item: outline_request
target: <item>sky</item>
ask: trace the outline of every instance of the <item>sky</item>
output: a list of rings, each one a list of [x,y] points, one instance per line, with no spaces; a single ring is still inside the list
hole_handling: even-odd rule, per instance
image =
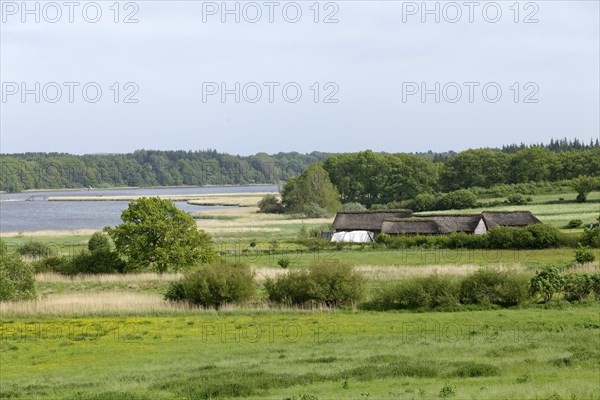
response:
[[[3,87],[0,105],[0,152],[126,153],[138,149],[185,150],[215,149],[221,152],[244,155],[288,151],[354,152],[367,149],[390,152],[442,151],[501,146],[505,144],[549,142],[551,138],[576,138],[587,142],[600,136],[600,13],[598,1],[473,2],[345,1],[323,2],[305,1],[209,2],[195,1],[69,2],[1,1],[0,78]]]

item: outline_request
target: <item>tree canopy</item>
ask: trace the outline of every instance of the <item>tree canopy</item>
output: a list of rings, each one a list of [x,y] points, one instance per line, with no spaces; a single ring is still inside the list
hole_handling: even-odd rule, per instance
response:
[[[304,173],[297,178],[289,180],[285,185],[282,192],[282,202],[285,208],[286,212],[300,213],[305,211],[307,207],[315,205],[324,209],[331,213],[336,212],[340,205],[339,194],[332,183],[326,170],[318,163],[316,163],[308,168]]]
[[[105,229],[114,241],[117,251],[126,259],[129,270],[154,270],[160,272],[164,272],[169,270],[178,271],[203,262],[209,262],[215,259],[215,254],[210,236],[203,231],[197,229],[196,223],[192,216],[177,208],[172,202],[155,197],[143,197],[135,201],[130,202],[128,208],[122,212],[121,216],[123,223],[113,228],[109,227]]]

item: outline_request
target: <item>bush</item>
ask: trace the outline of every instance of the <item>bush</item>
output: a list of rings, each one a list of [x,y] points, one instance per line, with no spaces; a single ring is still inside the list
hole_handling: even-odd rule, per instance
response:
[[[513,271],[497,271],[489,269],[481,269],[471,275],[463,279],[460,286],[460,299],[463,304],[477,304],[488,305],[493,304],[505,307],[518,305],[524,302],[528,297],[528,280],[526,276],[517,273]]]
[[[533,246],[538,249],[555,247],[558,245],[560,236],[560,231],[556,228],[552,226],[544,224],[533,224],[524,228],[528,231],[531,232],[534,238]]]
[[[510,195],[509,195],[506,202],[511,205],[523,205],[528,204],[531,198],[527,198],[521,194],[512,194]]]
[[[38,257],[42,258],[51,256],[53,253],[52,248],[47,244],[42,242],[30,240],[18,246],[16,250],[19,255],[24,256],[34,257]]]
[[[590,274],[574,274],[569,274],[564,277],[564,295],[566,300],[571,301],[582,301],[586,299],[592,292],[594,288],[594,282]]]
[[[349,203],[345,203],[340,206],[338,212],[353,212],[366,211],[367,209],[365,206],[357,202],[351,202]]]
[[[56,257],[48,257],[32,263],[33,268],[35,273],[43,273],[48,272],[65,273],[68,269],[69,260],[65,257]]]
[[[67,261],[63,268],[61,272],[68,275],[85,274],[102,274],[121,273],[126,271],[126,264],[119,256],[116,252],[103,250],[99,250],[92,252],[86,251],[84,250]]]
[[[444,306],[454,306],[458,304],[458,283],[456,279],[435,274],[430,276],[408,279],[389,285],[385,287],[375,294],[370,306],[380,310],[399,309],[407,309],[430,308]]]
[[[182,279],[183,289],[186,300],[193,304],[205,306],[212,306],[219,308],[225,304],[246,302],[252,298],[255,292],[254,278],[254,274],[248,265],[238,263],[212,263],[199,266],[191,269],[187,271]]]
[[[564,227],[567,229],[574,229],[579,227],[583,224],[582,220],[576,219],[569,221],[569,223]]]
[[[390,242],[391,238],[388,234],[384,233],[380,233],[375,237],[374,241],[379,244],[386,244]]]
[[[281,268],[286,269],[290,266],[291,263],[291,259],[288,257],[281,257],[277,262],[277,263]]]
[[[544,301],[546,303],[550,302],[556,293],[560,292],[563,288],[564,280],[557,267],[552,266],[548,266],[537,272],[530,282],[530,290],[533,295],[540,295]]]
[[[486,305],[495,304],[504,307],[516,306],[527,300],[529,293],[527,289],[528,280],[526,276],[517,273],[513,271],[497,271],[490,269],[480,269],[472,275],[468,276],[461,281],[460,288],[460,299],[463,304],[479,304]]]
[[[34,272],[32,266],[25,263],[15,254],[10,252],[4,242],[0,239],[0,301],[12,301],[32,299],[36,297]]]
[[[508,249],[513,247],[513,234],[514,228],[498,226],[489,230],[484,236],[485,247],[492,249]]]
[[[96,252],[108,252],[112,250],[112,245],[110,237],[106,234],[102,232],[95,232],[88,241],[88,250],[93,253]]]
[[[575,250],[575,260],[580,264],[589,263],[587,262],[592,262],[595,260],[595,256],[592,251],[588,249],[583,247],[580,245],[578,249]]]
[[[304,215],[308,218],[327,218],[331,216],[331,214],[327,209],[322,207],[315,203],[309,203],[311,204],[304,206],[303,211]]]
[[[485,237],[482,235],[470,235],[463,232],[452,232],[448,237],[448,247],[456,249],[457,248],[479,248],[483,246],[484,241]]]
[[[421,211],[426,211],[435,210],[438,198],[432,194],[423,193],[416,196],[412,201],[410,205],[411,209],[418,212]]]
[[[581,243],[584,246],[588,246],[594,248],[600,248],[600,227],[596,227],[592,229],[585,228],[583,233]]]
[[[170,282],[166,292],[163,299],[170,301],[182,301],[186,299],[185,292],[185,288],[183,283],[180,279],[180,281],[176,281]]]
[[[442,196],[437,203],[437,209],[442,210],[459,209],[472,208],[476,206],[477,200],[476,196],[470,190],[466,189],[461,189],[453,192],[448,193]]]
[[[265,286],[269,300],[277,303],[298,305],[323,304],[330,306],[337,306],[350,305],[361,300],[364,294],[365,282],[363,276],[355,272],[349,266],[337,264],[317,264],[312,266],[307,270],[300,270],[292,271],[275,279],[267,279]]]
[[[598,272],[590,275],[591,285],[592,290],[595,294],[596,300],[600,301],[600,272]]]
[[[258,202],[259,213],[267,213],[280,214],[284,212],[284,208],[282,204],[276,195],[272,194],[267,194]]]

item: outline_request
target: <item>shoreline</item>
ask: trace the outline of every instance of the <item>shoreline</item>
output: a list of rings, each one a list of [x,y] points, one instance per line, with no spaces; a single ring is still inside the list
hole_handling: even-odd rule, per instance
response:
[[[115,190],[126,190],[149,189],[159,189],[163,190],[174,189],[183,189],[196,188],[200,189],[207,188],[220,188],[243,187],[277,186],[280,184],[272,183],[254,183],[255,184],[232,185],[223,184],[221,185],[205,185],[201,186],[191,185],[169,186],[137,186],[101,187],[93,188],[91,191],[84,187],[78,188],[49,188],[29,189],[18,192],[12,192],[0,191],[0,195],[24,193],[47,192],[77,192]]]

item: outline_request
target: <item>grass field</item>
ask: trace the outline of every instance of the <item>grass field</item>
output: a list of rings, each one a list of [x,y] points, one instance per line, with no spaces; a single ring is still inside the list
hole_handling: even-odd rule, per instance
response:
[[[495,309],[448,312],[373,312],[349,310],[274,308],[266,303],[261,288],[257,301],[250,305],[225,307],[219,312],[165,302],[162,297],[169,283],[181,274],[143,274],[64,277],[56,274],[37,274],[38,300],[18,303],[0,303],[0,399],[93,399],[100,400],[250,398],[311,400],[320,399],[600,399],[600,303],[535,305],[531,304],[516,309]],[[236,196],[200,196],[189,201],[199,204],[236,204],[243,207],[198,213],[197,225],[211,234],[219,251],[230,260],[246,261],[253,267],[258,283],[283,272],[276,260],[285,256],[292,260],[291,268],[303,268],[314,262],[339,262],[352,265],[368,279],[369,289],[391,281],[435,273],[460,276],[470,274],[483,265],[500,269],[513,269],[529,273],[546,264],[566,266],[573,262],[574,249],[520,250],[387,250],[355,245],[343,248],[312,251],[291,241],[298,239],[302,229],[327,228],[333,219],[305,219],[294,216],[257,214],[256,203],[263,194]],[[535,196],[531,205],[499,207],[495,210],[531,210],[545,223],[561,227],[573,218],[591,223],[600,213],[600,192],[594,192],[589,203],[579,204],[571,201],[575,194]],[[42,232],[29,235],[1,235],[11,248],[31,239],[50,244],[58,254],[74,254],[83,249],[92,231]],[[599,261],[574,268],[582,272],[600,271]]]
[[[27,317],[3,319],[0,344],[2,351],[0,398],[37,399],[201,399],[214,398],[323,399],[419,399],[441,398],[474,399],[600,399],[600,308],[597,303],[572,307],[477,311],[446,313],[377,313],[342,311],[284,312],[234,312],[75,318]]]

